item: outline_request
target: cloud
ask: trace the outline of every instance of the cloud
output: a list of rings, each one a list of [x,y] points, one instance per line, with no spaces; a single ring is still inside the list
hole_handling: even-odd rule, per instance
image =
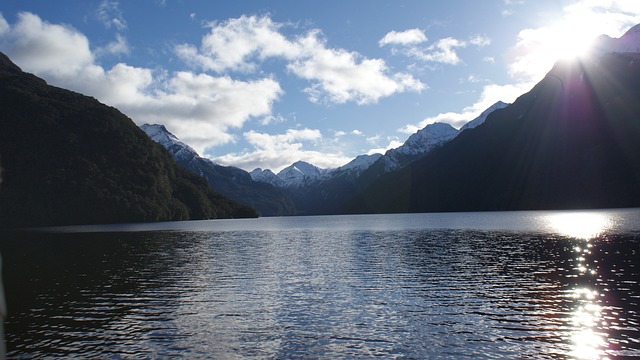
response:
[[[47,73],[59,78],[74,76],[93,64],[94,57],[89,48],[89,42],[86,37],[73,28],[65,25],[56,25],[45,23],[37,16],[30,13],[23,12],[18,14],[17,22],[13,27],[7,26],[3,32],[0,41],[0,45],[5,53],[21,66],[29,71],[37,73]],[[3,18],[3,23],[8,24]]]
[[[491,84],[484,86],[480,97],[471,105],[464,108],[458,112],[453,111],[451,112],[441,113],[434,116],[428,117],[416,124],[407,125],[398,130],[403,133],[410,134],[414,133],[430,124],[438,122],[449,124],[458,129],[468,122],[474,119],[492,105],[499,101],[511,103],[520,95],[530,90],[534,83],[518,83],[516,84],[509,84],[503,85]]]
[[[181,44],[175,47],[176,54],[189,63],[202,69],[220,73],[231,71],[249,73],[257,71],[259,64],[269,59],[280,59],[286,63],[286,68],[293,74],[308,81],[312,84],[304,89],[310,101],[318,103],[338,103],[355,102],[362,105],[377,102],[380,98],[389,96],[395,93],[410,91],[419,92],[426,88],[425,84],[406,73],[391,74],[383,59],[368,59],[355,52],[339,49],[328,48],[320,30],[313,29],[304,34],[288,39],[281,31],[287,25],[274,22],[267,16],[242,16],[242,17],[208,25],[210,32],[204,36],[200,47],[190,44]]]
[[[246,141],[253,146],[253,150],[241,153],[231,153],[212,159],[219,163],[237,166],[249,171],[259,167],[265,167],[277,172],[292,163],[299,160],[307,161],[321,168],[335,168],[345,164],[352,159],[342,155],[304,149],[305,144],[312,143],[317,144],[323,140],[320,130],[304,128],[305,129],[290,129],[281,134],[270,134],[257,132],[253,130],[244,133],[243,135]]]
[[[112,27],[116,28],[116,30],[121,31],[127,29],[127,23],[124,18],[119,8],[119,2],[110,0],[103,0],[98,7],[96,14],[97,18],[102,22],[104,26],[108,29]]]
[[[467,41],[449,37],[443,38],[426,47],[418,44],[426,42],[427,38],[421,30],[415,29],[402,32],[398,32],[392,31],[386,34],[379,42],[379,46],[390,45],[397,45],[399,48],[393,47],[392,53],[400,53],[423,62],[432,62],[453,65],[460,64],[462,61],[455,49],[461,48],[465,48],[470,45],[481,47],[488,46],[491,42],[490,38],[480,35],[471,36]]]
[[[359,54],[341,49],[328,49],[313,36],[304,42],[308,56],[290,63],[287,68],[299,77],[312,81],[312,85],[304,90],[312,102],[344,103],[353,101],[359,104],[375,103],[381,98],[398,92],[413,91],[419,92],[427,86],[407,73],[397,73],[391,76],[387,75],[388,70],[383,60],[362,58]]]
[[[116,34],[116,39],[112,42],[103,47],[97,48],[94,52],[98,57],[106,54],[113,55],[128,55],[130,52],[130,48],[128,44],[126,39],[120,34]]]
[[[199,48],[191,44],[181,44],[176,47],[176,53],[188,62],[203,69],[217,72],[234,71],[250,72],[258,69],[255,61],[275,57],[289,59],[297,57],[302,50],[299,44],[289,40],[279,32],[283,25],[274,22],[267,16],[243,16],[239,18],[232,19],[219,23],[213,22],[206,25],[211,29],[209,33],[203,37],[201,44]]]
[[[233,141],[233,136],[227,131],[232,128],[240,128],[249,119],[270,116],[273,103],[284,93],[278,82],[269,77],[246,81],[235,80],[227,76],[214,76],[181,71],[169,74],[161,70],[155,70],[118,63],[109,70],[95,64],[95,55],[91,52],[88,38],[71,27],[44,22],[37,15],[21,12],[15,25],[6,27],[0,35],[0,49],[25,70],[42,77],[52,84],[94,96],[104,103],[117,107],[139,124],[146,122],[164,124],[180,138],[202,154],[209,147]],[[0,25],[7,21],[0,16]]]
[[[404,31],[399,32],[395,31],[391,31],[384,36],[379,42],[379,46],[392,45],[408,45],[420,43],[428,41],[427,37],[422,30],[416,28]]]
[[[429,46],[426,50],[418,47],[413,47],[407,50],[407,54],[410,56],[426,62],[434,62],[455,65],[461,62],[461,60],[456,52],[455,48],[462,48],[467,46],[466,42],[454,38],[448,37],[449,38],[440,39],[436,44]]]
[[[371,149],[366,152],[367,155],[379,154],[383,154],[388,150],[397,148],[403,145],[403,141],[400,141],[397,137],[387,138],[388,143],[386,146],[374,148]],[[376,141],[380,139],[380,137],[379,136],[376,140]]]
[[[10,27],[8,23],[4,18],[0,12],[0,36],[3,36],[10,31]]]

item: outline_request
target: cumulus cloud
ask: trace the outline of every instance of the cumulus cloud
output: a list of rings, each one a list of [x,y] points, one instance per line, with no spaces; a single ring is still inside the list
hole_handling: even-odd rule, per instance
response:
[[[297,57],[302,49],[300,45],[287,39],[280,31],[283,25],[272,21],[268,16],[243,16],[239,18],[231,19],[220,23],[212,22],[207,25],[210,29],[209,33],[203,37],[201,44],[199,48],[191,44],[180,44],[175,49],[177,54],[190,63],[204,69],[217,72],[234,71],[254,71],[257,67],[256,61],[272,57],[280,57],[286,59],[291,59]]]
[[[288,69],[300,77],[311,81],[313,85],[304,89],[312,102],[319,102],[342,103],[353,101],[359,104],[375,103],[381,98],[398,92],[413,91],[421,91],[426,87],[422,82],[405,73],[397,73],[391,76],[387,76],[388,70],[384,61],[380,59],[363,59],[356,53],[340,49],[328,49],[323,46],[313,46],[311,52],[311,56],[293,62],[288,65]]]
[[[384,36],[379,42],[379,46],[392,45],[407,45],[421,43],[427,41],[428,39],[424,32],[420,29],[416,28],[399,32],[395,31],[391,31]]]
[[[295,161],[302,160],[313,164],[321,168],[334,168],[345,164],[352,159],[342,155],[304,149],[305,144],[312,143],[316,144],[324,140],[320,130],[304,128],[305,129],[290,129],[281,134],[270,134],[257,132],[253,130],[244,133],[243,135],[246,141],[254,147],[251,151],[240,153],[231,153],[213,159],[219,163],[237,166],[249,171],[258,167],[265,167],[277,172]]]
[[[400,92],[412,91],[419,92],[427,86],[407,73],[391,73],[382,59],[368,59],[357,53],[328,47],[319,30],[313,29],[304,34],[291,38],[284,36],[282,29],[286,24],[273,22],[268,16],[242,16],[242,17],[208,25],[211,30],[203,39],[199,47],[192,44],[179,44],[174,50],[184,60],[200,68],[220,73],[228,71],[249,72],[256,71],[260,63],[270,58],[284,61],[288,70],[295,75],[308,81],[312,84],[303,90],[312,102],[325,103],[338,103],[355,102],[359,104],[375,103],[381,98]]]
[[[65,25],[55,25],[44,22],[36,15],[24,12],[18,14],[17,23],[12,27],[3,19],[3,23],[7,24],[0,40],[0,45],[5,53],[21,66],[29,71],[41,74],[45,73],[60,77],[69,77],[77,74],[93,64],[94,57],[89,47],[89,42],[86,37],[73,28]]]
[[[139,124],[146,122],[164,124],[180,138],[202,154],[206,148],[233,141],[233,136],[228,133],[229,128],[240,128],[248,119],[269,116],[273,104],[283,93],[278,82],[269,77],[246,81],[235,80],[227,76],[214,76],[181,71],[170,74],[160,71],[118,63],[109,70],[97,65],[87,37],[71,27],[44,22],[36,15],[29,13],[20,13],[14,26],[8,25],[5,19],[0,16],[0,24],[7,24],[0,34],[0,49],[25,70],[47,79],[50,83],[94,96],[105,103],[117,107]]]

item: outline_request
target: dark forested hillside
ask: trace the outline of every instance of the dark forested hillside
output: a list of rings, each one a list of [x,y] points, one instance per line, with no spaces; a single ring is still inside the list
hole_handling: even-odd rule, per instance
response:
[[[640,206],[640,57],[636,54],[609,54],[593,60],[559,62],[541,82],[511,105],[491,114],[483,125],[463,132],[455,139],[399,171],[385,175],[352,200],[346,208],[345,212],[399,212],[540,209],[625,207]]]
[[[256,216],[255,210],[226,199],[212,190],[204,179],[178,166],[166,150],[151,140],[132,121],[117,110],[87,96],[47,85],[44,80],[23,72],[4,55],[0,53],[0,152],[3,180],[0,190],[0,227],[176,220]]]

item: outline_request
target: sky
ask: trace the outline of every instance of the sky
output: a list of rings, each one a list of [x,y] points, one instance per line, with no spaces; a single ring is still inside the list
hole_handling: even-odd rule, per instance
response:
[[[359,155],[378,153],[400,146],[411,134],[433,122],[443,122],[459,128],[497,101],[512,102],[544,77],[557,59],[580,55],[600,33],[619,38],[632,26],[640,23],[640,1],[634,0],[461,0],[439,1],[409,0],[278,0],[208,1],[170,0],[56,0],[3,0],[0,4],[0,50],[24,70],[45,79],[48,83],[92,96],[129,116],[137,124],[161,124],[201,155],[221,164],[240,167],[248,171],[259,168],[277,171],[301,159],[323,168],[340,167]]]

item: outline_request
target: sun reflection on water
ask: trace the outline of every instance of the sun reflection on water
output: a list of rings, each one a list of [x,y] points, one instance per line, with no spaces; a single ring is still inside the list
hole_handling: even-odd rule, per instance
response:
[[[558,213],[550,215],[546,218],[548,225],[555,231],[562,235],[587,240],[596,237],[609,229],[613,225],[611,220],[605,213],[587,212],[569,212],[565,213]]]
[[[598,302],[600,295],[590,284],[591,280],[596,279],[598,275],[596,269],[591,267],[589,260],[594,250],[594,246],[591,240],[607,232],[613,226],[613,222],[605,213],[591,212],[564,212],[550,215],[545,219],[548,225],[552,230],[560,235],[570,237],[577,241],[573,248],[575,255],[573,259],[573,268],[578,280],[569,295],[574,304],[570,319],[571,329],[570,341],[571,349],[571,357],[575,359],[608,359],[606,352],[608,347],[607,334],[599,326],[602,321],[603,308]]]

